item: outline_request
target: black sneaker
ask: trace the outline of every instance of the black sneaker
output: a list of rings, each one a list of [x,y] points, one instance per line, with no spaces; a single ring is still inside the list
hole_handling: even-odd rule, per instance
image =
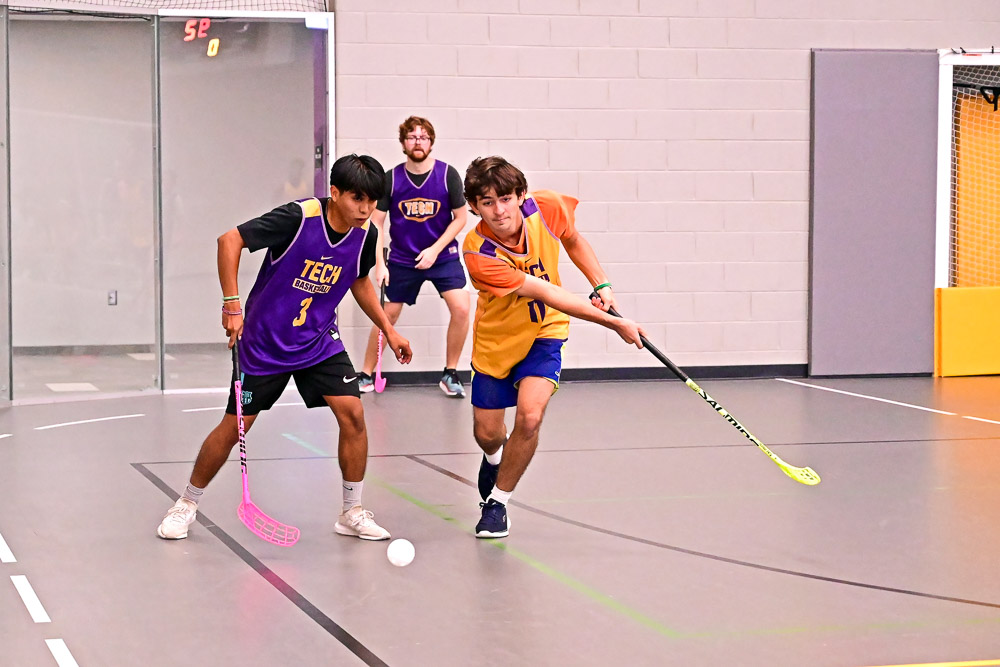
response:
[[[482,516],[475,529],[477,538],[500,538],[508,536],[509,532],[509,525],[506,506],[491,498],[487,502],[479,504],[482,508]]]
[[[440,382],[439,386],[448,396],[458,398],[465,398],[465,393],[464,387],[458,375],[457,370],[453,369],[445,369]]]
[[[360,372],[357,379],[359,391],[362,393],[369,393],[374,391],[374,380],[368,373]]]
[[[478,475],[478,488],[483,501],[487,500],[495,485],[499,469],[499,464],[495,465],[489,464],[484,454],[483,456]]]

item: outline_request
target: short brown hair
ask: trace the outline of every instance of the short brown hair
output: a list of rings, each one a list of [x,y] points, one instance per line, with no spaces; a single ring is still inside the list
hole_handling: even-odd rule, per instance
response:
[[[399,125],[399,141],[401,144],[404,142],[406,135],[413,131],[417,126],[423,127],[430,139],[431,145],[433,145],[436,137],[434,127],[428,119],[417,116],[410,116]]]
[[[485,196],[488,190],[493,189],[498,196],[508,195],[512,193],[519,197],[527,192],[527,184],[525,175],[521,170],[503,158],[498,156],[475,158],[467,169],[464,181],[464,195],[469,202],[475,204],[479,197]]]

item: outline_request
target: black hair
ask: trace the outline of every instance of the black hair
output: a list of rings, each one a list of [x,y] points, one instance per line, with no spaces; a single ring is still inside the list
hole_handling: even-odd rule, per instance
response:
[[[352,192],[365,195],[371,199],[381,199],[384,194],[384,169],[376,159],[367,155],[350,154],[339,158],[332,166],[330,176],[330,185],[335,187],[342,192]]]

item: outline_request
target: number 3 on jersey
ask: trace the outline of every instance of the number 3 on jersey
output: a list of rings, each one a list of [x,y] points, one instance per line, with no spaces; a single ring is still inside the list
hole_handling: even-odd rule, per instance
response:
[[[298,317],[293,320],[293,326],[300,326],[304,324],[306,319],[307,310],[308,310],[313,300],[313,297],[308,297],[301,301],[300,305],[302,306]]]

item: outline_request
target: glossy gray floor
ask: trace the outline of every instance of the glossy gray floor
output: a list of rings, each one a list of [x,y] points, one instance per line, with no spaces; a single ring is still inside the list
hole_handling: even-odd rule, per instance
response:
[[[220,417],[221,395],[178,395],[21,406],[0,413],[0,463],[0,531],[9,553],[0,564],[0,665],[57,665],[45,640],[60,640],[79,665],[640,665],[861,666],[1000,659],[1000,378],[709,381],[706,389],[786,461],[818,470],[824,481],[816,488],[798,485],[679,382],[566,384],[550,405],[539,451],[515,495],[509,539],[478,541],[470,533],[480,513],[474,483],[480,457],[471,440],[471,407],[432,388],[400,388],[364,398],[372,446],[364,501],[384,527],[416,544],[416,560],[404,569],[388,564],[385,545],[335,535],[332,528],[340,503],[335,421],[326,410],[305,410],[294,393],[261,418],[248,438],[253,497],[265,512],[302,529],[295,548],[274,547],[254,537],[235,517],[241,487],[238,463],[230,463],[210,487],[188,539],[169,543],[154,536],[155,526],[185,483],[199,442]],[[13,582],[28,582],[51,622],[34,623]]]

